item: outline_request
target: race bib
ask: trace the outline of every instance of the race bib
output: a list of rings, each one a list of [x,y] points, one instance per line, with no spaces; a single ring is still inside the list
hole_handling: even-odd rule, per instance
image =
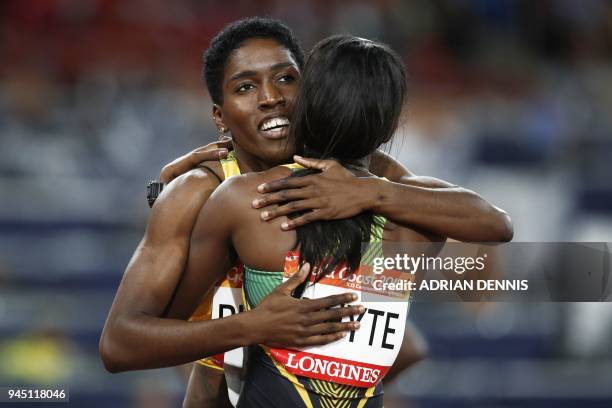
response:
[[[244,307],[242,294],[243,276],[243,265],[239,264],[229,270],[225,279],[221,281],[215,286],[212,305],[212,318],[214,319],[227,317],[243,311]],[[244,362],[245,353],[243,348],[238,348],[215,356],[216,359],[221,361],[228,389],[228,395],[230,400],[234,406],[236,405],[243,385],[242,376],[242,370]]]
[[[284,366],[286,370],[296,375],[360,387],[371,387],[381,381],[396,359],[402,342],[409,305],[409,290],[382,291],[380,282],[398,282],[406,279],[406,274],[391,270],[375,275],[369,266],[363,265],[350,276],[347,268],[338,268],[324,277],[316,283],[308,285],[302,297],[314,299],[342,293],[353,292],[358,296],[356,303],[363,305],[366,310],[362,315],[346,318],[342,321],[357,320],[361,325],[359,329],[350,333],[342,339],[326,345],[305,348],[298,350],[268,349],[273,358]],[[292,255],[286,259],[284,279],[286,280],[298,271],[298,255]]]

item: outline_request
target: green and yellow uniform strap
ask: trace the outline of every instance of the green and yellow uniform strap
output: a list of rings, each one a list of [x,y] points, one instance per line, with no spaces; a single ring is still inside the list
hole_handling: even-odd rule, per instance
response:
[[[220,161],[224,174],[224,179],[226,180],[231,177],[236,176],[241,174],[236,157],[235,152],[232,150],[225,159],[221,159]]]

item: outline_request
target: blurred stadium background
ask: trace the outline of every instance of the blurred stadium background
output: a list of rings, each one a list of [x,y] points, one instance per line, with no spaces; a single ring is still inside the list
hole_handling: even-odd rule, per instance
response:
[[[387,42],[405,59],[412,84],[405,123],[391,151],[414,173],[440,177],[472,189],[511,212],[515,225],[515,241],[612,241],[612,2],[601,0],[528,0],[302,1],[20,0],[0,2],[0,385],[68,385],[74,406],[126,406],[165,407],[178,405],[184,391],[183,378],[173,369],[111,375],[104,371],[96,350],[99,334],[125,265],[143,232],[148,210],[144,196],[146,183],[171,159],[218,137],[210,117],[210,101],[200,78],[201,54],[212,36],[227,23],[246,16],[270,16],[282,19],[294,29],[306,50],[326,35],[345,32]],[[612,406],[612,308],[607,304],[416,304],[410,314],[430,342],[430,359],[411,370],[392,387],[387,405],[419,407],[472,406]]]

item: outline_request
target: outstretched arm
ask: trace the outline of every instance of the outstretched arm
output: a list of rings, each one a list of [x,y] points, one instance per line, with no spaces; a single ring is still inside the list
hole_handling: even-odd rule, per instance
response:
[[[371,201],[368,205],[368,209],[384,215],[400,224],[419,227],[459,241],[472,242],[506,242],[511,240],[513,235],[513,226],[510,216],[503,210],[493,205],[475,192],[433,177],[417,176],[411,173],[393,158],[381,152],[377,152],[372,159],[371,166],[374,174],[388,178],[392,183],[379,179],[363,179],[364,184],[372,189]]]
[[[162,317],[171,300],[181,277],[187,258],[190,234],[200,209],[218,183],[216,178],[201,170],[195,170],[178,178],[164,190],[151,211],[145,236],[139,244],[126,269],[104,327],[100,342],[100,351],[104,364],[110,372],[166,366],[164,359],[157,359],[175,348],[167,337],[179,336],[166,328],[174,323]],[[199,328],[195,325],[189,330],[196,330]]]
[[[513,229],[510,217],[506,212],[490,203],[473,191],[432,178],[413,176],[401,177],[399,182],[389,182],[376,178],[362,179],[364,190],[372,192],[364,207],[378,214],[382,214],[400,224],[424,229],[459,241],[472,242],[506,242],[512,239]]]
[[[264,184],[258,190],[265,195],[253,202],[255,209],[275,203],[285,203],[276,209],[262,212],[262,219],[268,220],[297,211],[310,209],[311,211],[284,224],[282,228],[291,229],[315,220],[348,218],[366,209],[383,215],[401,225],[425,230],[460,241],[479,242],[505,242],[511,240],[513,233],[512,223],[507,213],[490,203],[474,192],[438,179],[413,175],[392,159],[382,153],[378,153],[370,166],[377,175],[385,177],[391,181],[373,177],[357,177],[332,160],[305,159],[296,156],[295,161],[307,167],[320,169],[322,173],[303,177],[287,178]]]

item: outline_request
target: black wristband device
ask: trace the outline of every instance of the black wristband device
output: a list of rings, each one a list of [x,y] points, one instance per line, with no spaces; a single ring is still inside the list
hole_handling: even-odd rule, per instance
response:
[[[147,189],[147,200],[150,208],[151,207],[152,207],[155,201],[164,188],[164,183],[161,182],[156,180],[153,180],[148,182]]]

